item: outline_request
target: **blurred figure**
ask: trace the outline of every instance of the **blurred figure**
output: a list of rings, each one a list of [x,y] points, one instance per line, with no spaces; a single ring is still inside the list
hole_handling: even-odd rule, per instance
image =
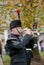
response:
[[[0,65],[3,65],[2,54],[2,50],[1,39],[0,41]]]
[[[44,40],[41,40],[40,42],[41,48],[42,53],[44,50]]]
[[[7,41],[5,49],[7,49],[9,51],[9,55],[11,58],[10,65],[27,65],[27,61],[26,52],[26,46],[29,42],[29,40],[30,40],[32,36],[30,35],[32,34],[29,29],[25,31],[25,35],[23,36],[22,36],[21,31],[21,25],[22,27],[21,22],[20,20],[14,20],[10,23],[10,27],[11,33],[10,37]],[[22,37],[22,38],[22,40],[19,38]]]
[[[1,40],[0,43],[0,55],[2,58],[2,49]]]

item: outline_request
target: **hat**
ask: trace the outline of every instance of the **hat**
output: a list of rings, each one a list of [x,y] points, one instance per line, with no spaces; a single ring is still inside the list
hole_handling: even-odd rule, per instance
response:
[[[21,27],[21,21],[19,20],[13,20],[12,22],[11,20],[10,27],[10,31],[12,28]]]

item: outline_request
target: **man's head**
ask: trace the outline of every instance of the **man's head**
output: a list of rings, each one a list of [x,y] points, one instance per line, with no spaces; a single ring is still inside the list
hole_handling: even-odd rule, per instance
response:
[[[17,27],[21,27],[21,21],[19,20],[13,20],[12,22],[11,20],[10,26],[10,30],[12,30],[12,29]]]
[[[18,34],[18,31],[20,31],[22,24],[21,26],[21,21],[19,20],[13,20],[12,22],[11,20],[10,26],[10,30],[14,33]]]

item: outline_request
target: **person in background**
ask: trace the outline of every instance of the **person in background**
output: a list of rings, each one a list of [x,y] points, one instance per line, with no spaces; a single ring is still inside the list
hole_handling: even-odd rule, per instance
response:
[[[32,38],[31,34],[32,34],[29,29],[25,31],[25,35],[23,37],[21,41],[20,36],[22,36],[21,33],[21,26],[22,28],[21,21],[19,20],[13,20],[12,22],[11,20],[10,27],[11,35],[10,36],[7,40],[6,47],[4,48],[8,50],[8,53],[11,59],[10,61],[10,65],[27,65],[26,50],[26,45],[30,42],[28,41]]]
[[[42,53],[44,50],[44,40],[41,40],[40,43]]]
[[[3,65],[2,53],[2,49],[1,40],[0,41],[0,65]]]
[[[0,43],[0,55],[2,58],[2,49],[1,40]]]

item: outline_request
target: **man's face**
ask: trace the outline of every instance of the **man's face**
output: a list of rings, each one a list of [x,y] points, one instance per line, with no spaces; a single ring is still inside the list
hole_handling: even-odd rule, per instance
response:
[[[21,27],[13,28],[12,31],[13,34],[18,34],[19,35],[19,32],[21,32],[22,29],[21,29]],[[19,30],[17,31],[17,29]],[[20,31],[18,32],[18,31]]]

